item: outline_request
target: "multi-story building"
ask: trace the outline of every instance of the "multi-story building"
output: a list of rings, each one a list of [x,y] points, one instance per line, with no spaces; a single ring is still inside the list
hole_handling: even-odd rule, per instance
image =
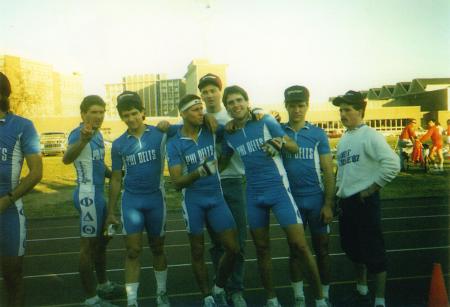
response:
[[[106,108],[106,112],[107,116],[112,117],[116,117],[118,116],[116,108],[117,98],[118,95],[124,91],[125,87],[126,86],[122,83],[118,83],[114,84],[105,84],[106,90],[105,103],[107,104]]]
[[[55,95],[55,106],[56,114],[60,114],[64,116],[79,116],[80,112],[80,104],[83,98],[83,81],[81,76],[79,72],[74,72],[71,74],[64,74],[54,73],[54,85],[58,79],[59,85],[54,87],[55,92],[59,92],[59,95]]]
[[[122,91],[127,90],[137,92],[143,101],[146,116],[178,116],[177,108],[178,102],[185,92],[184,82],[180,79],[167,79],[166,74],[146,74],[142,75],[133,75],[122,77],[122,83],[110,84],[106,84],[106,101],[109,107],[108,115],[113,116],[118,116],[115,106],[117,97]]]
[[[185,82],[181,79],[172,79],[168,80],[161,80],[157,82],[157,107],[159,111],[158,116],[178,116],[178,104],[180,100],[185,94]]]
[[[188,70],[185,75],[186,83],[186,94],[194,94],[198,95],[199,93],[197,86],[198,86],[198,82],[200,78],[208,73],[213,73],[220,77],[224,88],[226,86],[227,82],[226,70],[228,65],[224,64],[214,64],[210,63],[208,59],[194,59],[188,66]]]
[[[12,89],[12,93],[10,98],[12,111],[25,116],[51,116],[70,115],[74,106],[79,104],[83,96],[82,77],[76,73],[72,75],[61,75],[53,70],[52,65],[47,64],[15,56],[7,55],[0,55],[0,70],[7,75],[11,83]],[[77,114],[79,113],[79,109],[77,109]]]

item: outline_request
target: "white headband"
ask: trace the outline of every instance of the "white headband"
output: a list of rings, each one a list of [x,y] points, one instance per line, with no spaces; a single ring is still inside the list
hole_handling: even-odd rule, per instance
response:
[[[194,100],[193,100],[188,103],[182,107],[179,111],[182,112],[188,109],[192,106],[197,104],[201,104],[202,103],[201,100],[197,99],[196,99]]]

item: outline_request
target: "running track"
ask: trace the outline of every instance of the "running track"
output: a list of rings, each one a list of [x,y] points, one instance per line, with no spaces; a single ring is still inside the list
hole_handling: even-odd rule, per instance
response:
[[[383,226],[389,263],[387,293],[387,306],[425,306],[426,302],[433,262],[441,262],[447,284],[449,267],[449,197],[437,198],[407,199],[383,202]],[[27,253],[25,261],[26,306],[78,306],[84,300],[77,271],[79,242],[78,233],[78,218],[68,218],[28,220],[28,229]],[[166,245],[169,266],[168,289],[172,306],[200,306],[200,296],[191,270],[188,242],[180,212],[176,211],[168,214]],[[279,299],[283,306],[291,306],[294,300],[289,285],[287,263],[287,245],[282,231],[272,218],[271,233],[271,243],[273,260],[274,278]],[[331,289],[331,299],[338,302],[350,293],[354,286],[352,280],[353,274],[352,267],[340,249],[337,222],[332,223],[331,247],[333,282]],[[255,252],[252,242],[248,241],[246,252],[246,271],[245,282],[247,289],[245,295],[250,306],[263,306],[264,296],[256,267]],[[142,258],[142,268],[139,296],[141,306],[155,306],[154,296],[155,286],[153,271],[151,265],[151,253],[146,245]],[[124,245],[121,236],[116,236],[110,243],[107,256],[109,276],[111,280],[123,282],[123,272]],[[125,306],[127,302],[123,299],[114,302],[121,306]],[[2,286],[0,282],[0,296],[4,295]],[[306,286],[307,300],[311,295]],[[208,261],[210,276],[212,270]]]

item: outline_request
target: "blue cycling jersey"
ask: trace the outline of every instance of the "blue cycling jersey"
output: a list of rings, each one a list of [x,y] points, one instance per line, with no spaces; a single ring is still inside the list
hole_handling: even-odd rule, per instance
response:
[[[277,137],[282,137],[286,134],[281,127],[272,116],[266,115],[259,121],[248,121],[243,128],[238,130],[233,133],[225,133],[224,136],[225,141],[222,144],[222,154],[229,156],[235,151],[239,154],[244,164],[247,181],[247,185],[251,188],[269,188],[274,184],[280,183],[286,174],[281,157],[278,155],[271,157],[266,154],[261,147],[267,140]]]
[[[207,128],[203,127],[199,130],[198,138],[196,141],[191,138],[182,135],[181,126],[174,137],[170,139],[167,146],[168,158],[168,163],[169,167],[177,165],[181,165],[183,170],[183,174],[187,174],[193,172],[202,164],[206,161],[210,161],[217,160],[215,148],[216,139],[216,135],[211,133]],[[201,177],[185,189],[188,191],[195,191],[199,190],[203,191],[207,190],[216,191],[221,191],[220,179],[218,173],[211,176]],[[222,133],[220,128],[218,132],[220,137],[221,132]]]
[[[154,126],[147,125],[144,133],[138,138],[126,132],[113,142],[111,154],[112,156],[112,171],[125,169],[124,185],[124,189],[130,193],[139,194],[146,194],[151,193],[163,188],[164,183],[163,178],[163,173],[165,154],[165,149],[167,134],[162,132]]]
[[[282,126],[287,135],[295,141],[299,147],[299,151],[294,154],[289,153],[283,150],[282,152],[283,162],[287,173],[292,194],[297,195],[309,195],[323,192],[323,185],[321,176],[320,161],[320,155],[329,154],[330,150],[328,139],[324,131],[318,127],[306,122],[305,126],[298,131],[293,130],[288,124],[283,124]]]
[[[100,186],[104,185],[105,179],[105,165],[104,161],[105,151],[103,137],[100,131],[96,131],[94,135],[89,142],[83,149],[79,155],[74,161],[74,165],[77,173],[77,184],[84,184]],[[70,132],[68,139],[68,144],[72,145],[80,140],[81,134],[82,124]]]
[[[29,120],[19,116],[7,112],[6,118],[0,119],[0,197],[11,191],[18,185],[25,155],[40,153],[40,145],[39,138],[33,123]]]

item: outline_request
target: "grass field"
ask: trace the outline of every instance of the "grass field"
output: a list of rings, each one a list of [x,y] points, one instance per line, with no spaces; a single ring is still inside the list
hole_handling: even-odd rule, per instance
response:
[[[37,185],[35,189],[24,198],[25,208],[26,213],[29,218],[51,217],[78,215],[72,203],[72,194],[75,187],[75,182],[76,174],[73,165],[63,165],[61,156],[44,157],[44,175],[42,181]],[[382,195],[383,199],[430,197],[448,195],[450,190],[450,180],[449,175],[450,163],[447,159],[446,167],[447,171],[441,174],[425,174],[421,169],[413,167],[408,173],[402,173],[391,183],[382,190]],[[176,191],[170,183],[170,178],[166,177],[166,199],[169,210],[176,210],[180,209],[180,193]],[[332,148],[336,145],[338,139],[331,139],[330,144]],[[110,156],[108,151],[106,157],[106,163],[110,166]],[[387,141],[394,147],[395,140],[391,138]],[[108,184],[105,189],[105,195],[107,195]],[[24,167],[24,173],[28,169]]]

